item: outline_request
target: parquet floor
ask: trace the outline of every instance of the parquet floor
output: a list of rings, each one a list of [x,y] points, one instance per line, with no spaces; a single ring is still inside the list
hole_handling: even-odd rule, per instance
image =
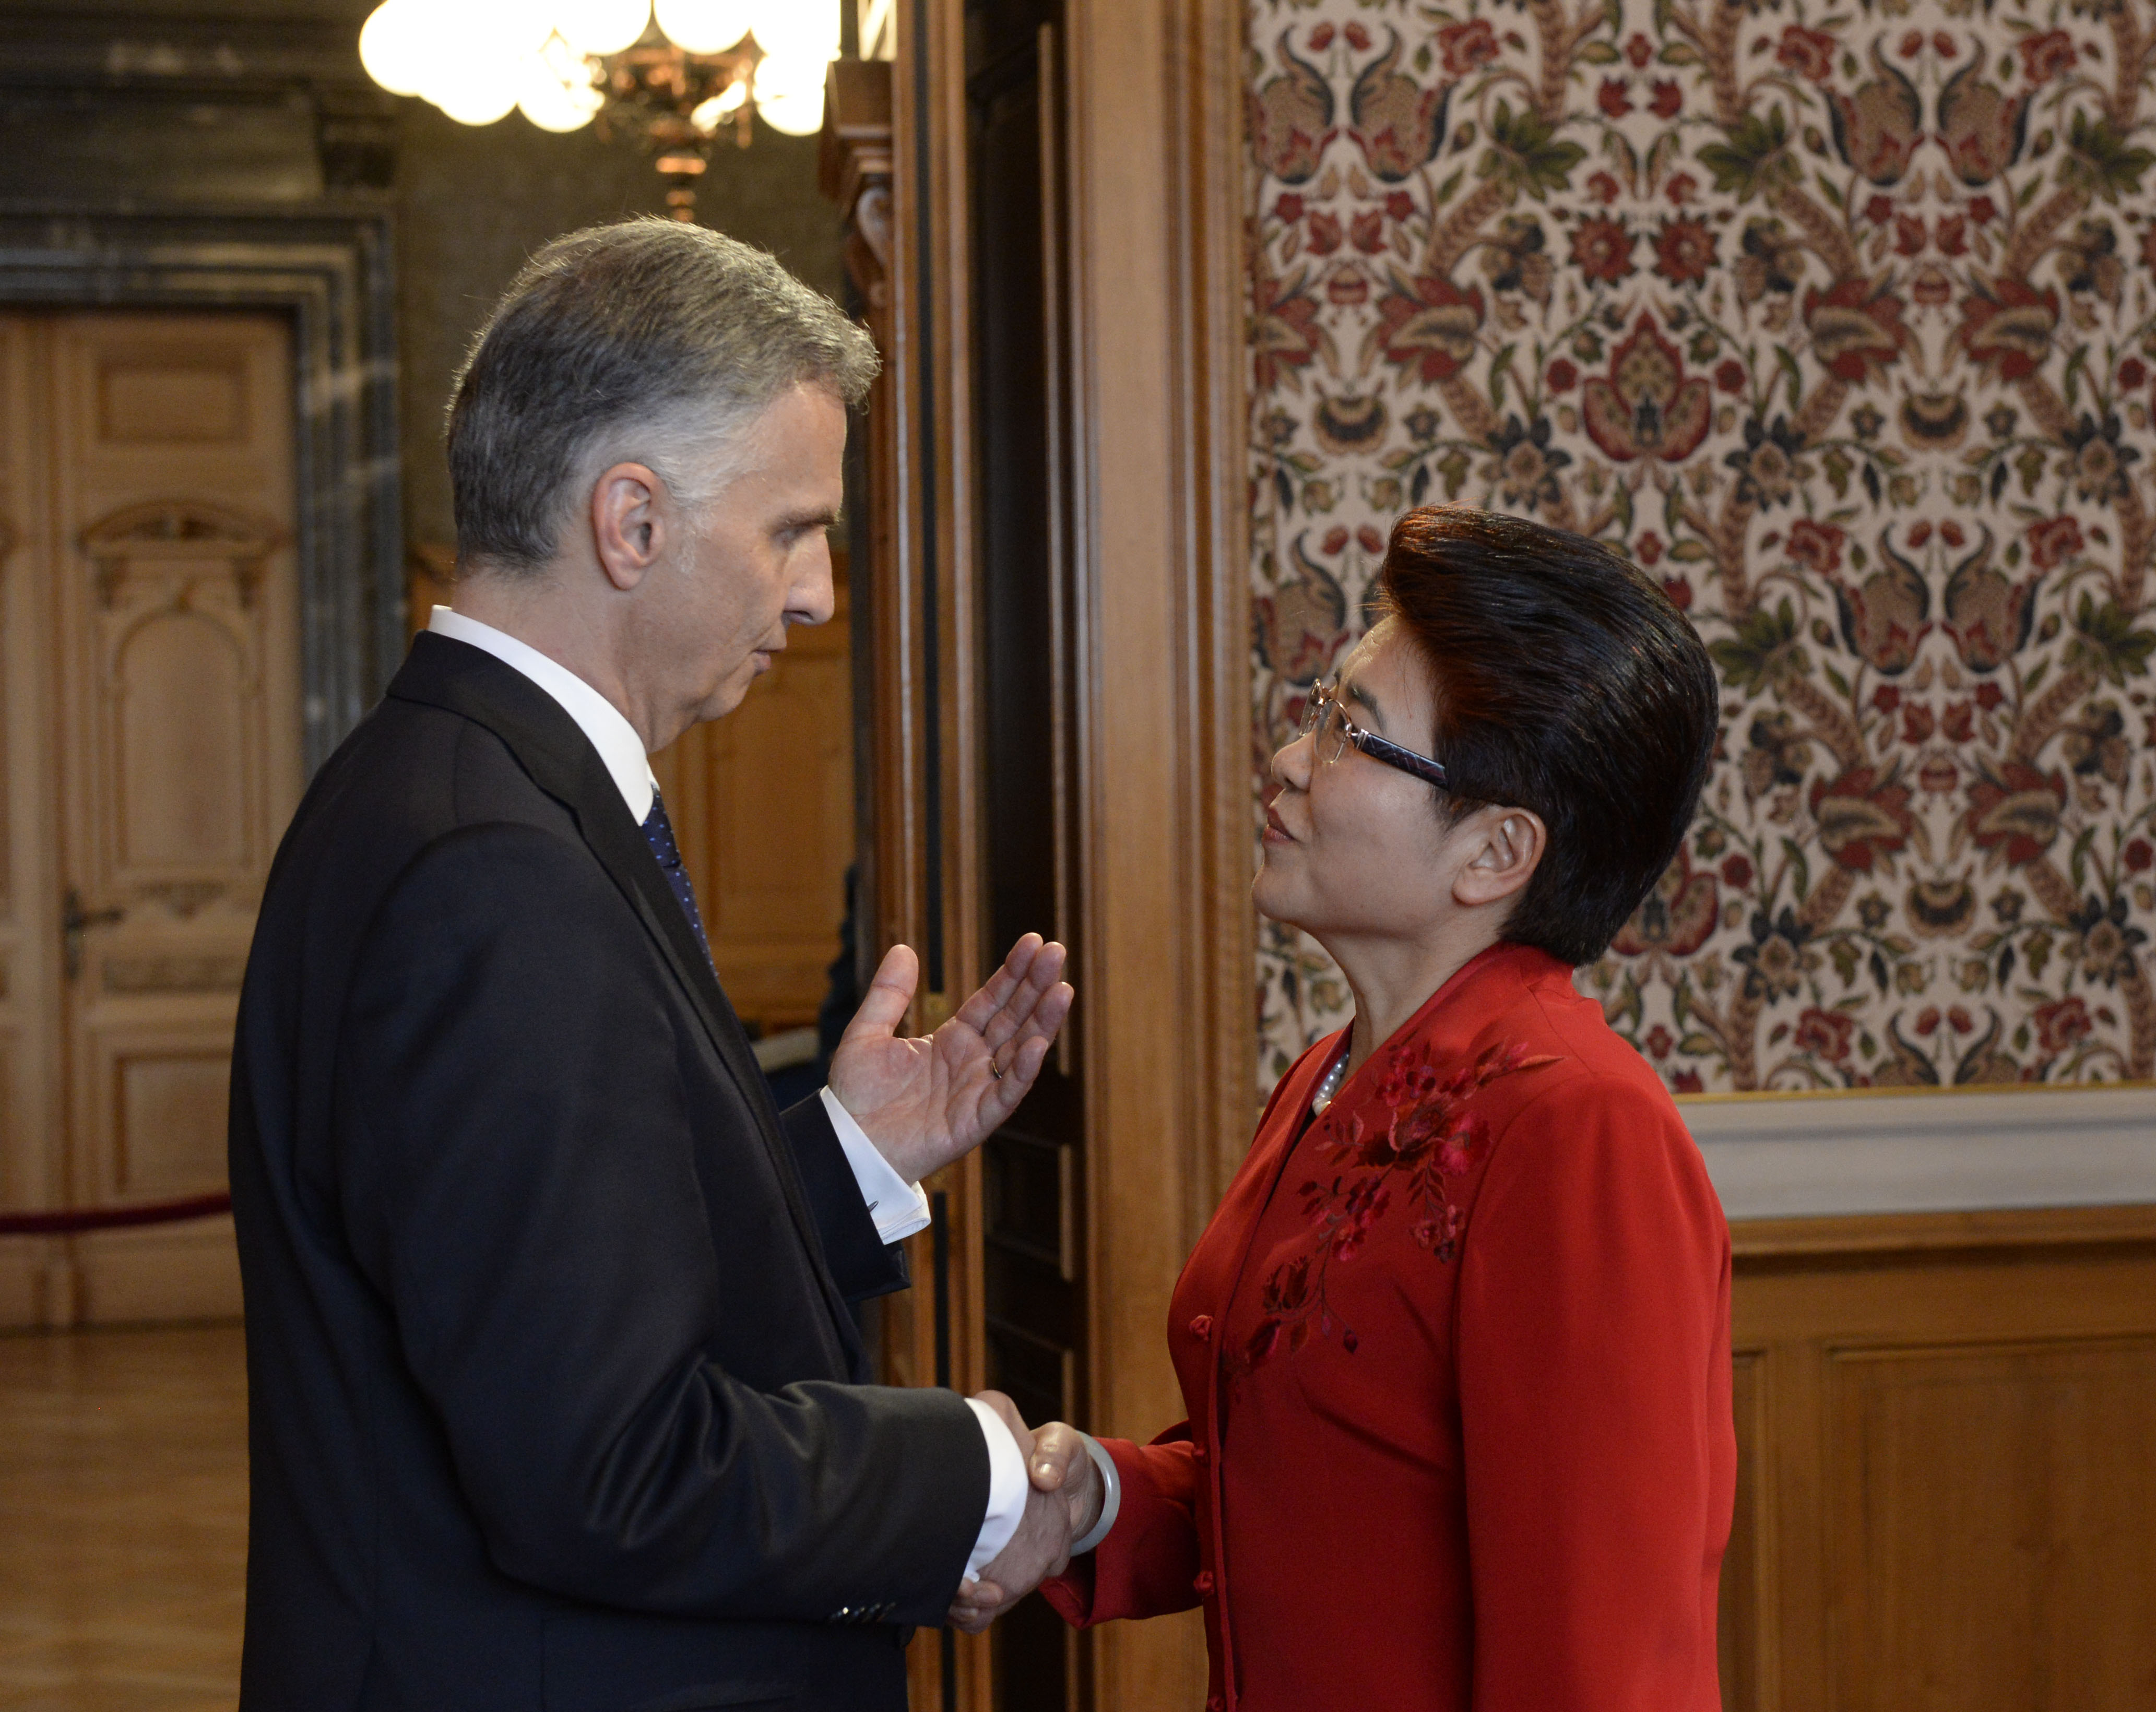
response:
[[[236,1700],[243,1617],[247,1506],[244,1334],[234,1327],[0,1335],[0,1712],[230,1712]]]

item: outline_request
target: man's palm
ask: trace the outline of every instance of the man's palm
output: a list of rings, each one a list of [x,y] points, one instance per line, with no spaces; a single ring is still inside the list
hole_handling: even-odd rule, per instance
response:
[[[896,1034],[918,984],[918,961],[910,946],[894,946],[877,970],[870,990],[834,1054],[829,1077],[830,1089],[895,1169],[909,1181],[919,1181],[970,1151],[1009,1117],[1030,1087],[1073,1001],[1072,988],[1060,981],[1065,948],[1029,934],[1016,943],[1001,968],[930,1037],[908,1038]]]

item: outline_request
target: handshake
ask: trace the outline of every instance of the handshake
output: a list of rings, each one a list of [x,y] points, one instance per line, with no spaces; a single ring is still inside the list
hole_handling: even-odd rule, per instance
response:
[[[978,1578],[963,1581],[947,1615],[951,1624],[970,1633],[982,1633],[1001,1612],[1015,1604],[1043,1581],[1065,1571],[1075,1542],[1084,1540],[1097,1526],[1109,1497],[1105,1482],[1080,1430],[1061,1422],[1048,1423],[1036,1433],[1029,1429],[1009,1397],[993,1391],[980,1393],[975,1400],[991,1407],[1009,1428],[1024,1459],[1029,1483],[1024,1510],[1017,1530],[997,1556],[983,1567]]]

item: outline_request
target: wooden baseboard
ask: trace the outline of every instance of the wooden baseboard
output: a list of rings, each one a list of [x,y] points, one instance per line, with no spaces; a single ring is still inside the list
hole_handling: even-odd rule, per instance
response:
[[[239,1317],[242,1308],[240,1279],[232,1221],[229,1216],[182,1225],[98,1233],[72,1239],[79,1323],[102,1325],[228,1320]]]

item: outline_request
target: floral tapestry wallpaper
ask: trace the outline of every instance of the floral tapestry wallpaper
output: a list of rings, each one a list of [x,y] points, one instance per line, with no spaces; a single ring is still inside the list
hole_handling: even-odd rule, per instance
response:
[[[1256,773],[1355,635],[1391,520],[1410,505],[1454,500],[1527,515],[1621,545],[1699,625],[1725,686],[1720,757],[1684,853],[1583,987],[1677,1091],[2143,1079],[2156,1076],[2149,935],[2156,917],[2151,390],[2156,361],[2156,0],[1251,0],[1248,77]],[[1260,947],[1261,1074],[1267,1084],[1349,1007],[1344,984],[1311,943],[1268,923]]]

